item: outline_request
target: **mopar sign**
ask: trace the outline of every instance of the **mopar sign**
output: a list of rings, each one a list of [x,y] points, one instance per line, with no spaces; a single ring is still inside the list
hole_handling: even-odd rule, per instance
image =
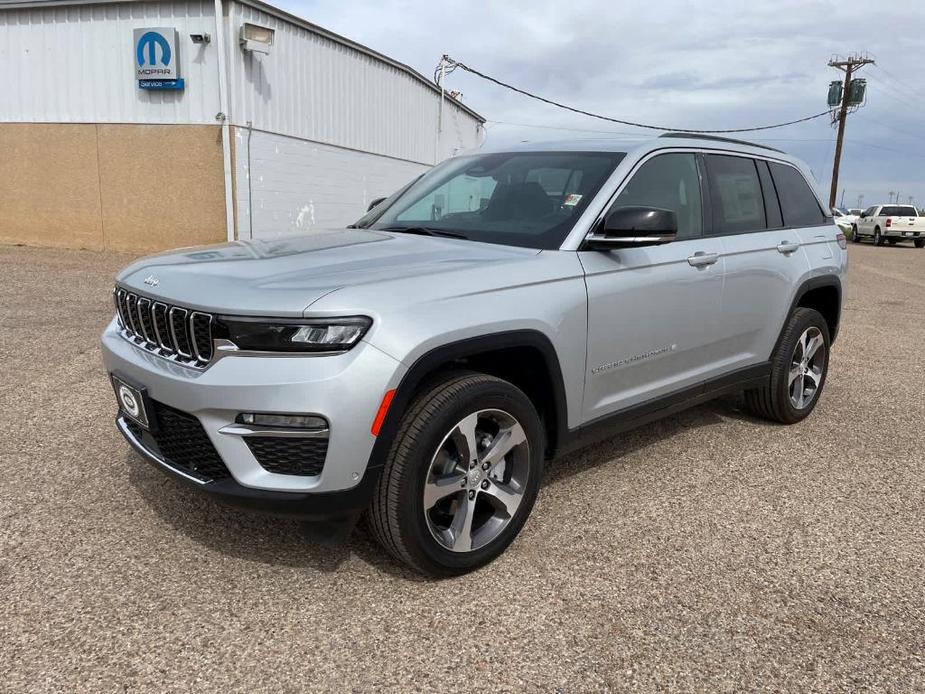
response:
[[[159,82],[179,80],[179,72],[177,48],[177,33],[175,28],[140,28],[134,30],[134,55],[136,74],[136,79],[140,81],[155,81]]]

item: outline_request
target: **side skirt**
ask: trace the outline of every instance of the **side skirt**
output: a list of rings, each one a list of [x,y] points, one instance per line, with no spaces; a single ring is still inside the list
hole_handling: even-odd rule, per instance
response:
[[[764,385],[771,374],[771,362],[765,362],[757,365],[743,368],[731,373],[638,405],[633,406],[591,421],[580,427],[569,430],[556,453],[557,457],[580,449],[626,431],[674,414],[724,395]]]

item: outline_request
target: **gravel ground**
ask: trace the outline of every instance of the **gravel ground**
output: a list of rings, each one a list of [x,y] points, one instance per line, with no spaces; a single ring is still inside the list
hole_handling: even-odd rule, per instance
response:
[[[151,690],[160,691],[583,690],[924,690],[925,686],[925,338],[925,250],[853,245],[851,281],[825,394],[813,417],[789,429],[740,414],[734,399],[703,406],[575,454],[551,467],[535,511],[518,541],[496,563],[470,576],[439,582],[423,581],[389,560],[361,530],[339,549],[310,544],[297,524],[225,509],[186,490],[132,454],[113,428],[114,400],[101,365],[96,336],[110,316],[110,278],[130,258],[86,252],[0,247],[0,350],[3,384],[0,400],[0,690]]]

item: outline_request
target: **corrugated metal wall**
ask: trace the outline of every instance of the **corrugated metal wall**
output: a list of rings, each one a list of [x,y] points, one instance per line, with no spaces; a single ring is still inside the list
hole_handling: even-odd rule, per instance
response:
[[[403,70],[323,36],[245,4],[232,3],[227,21],[230,52],[229,68],[233,102],[231,109],[235,125],[251,124],[258,129],[433,165],[439,95]],[[478,142],[478,121],[447,99],[444,107],[450,128],[445,128],[438,159],[443,159],[457,151],[474,147]],[[274,45],[268,55],[245,53],[237,48],[237,36],[244,21],[275,29]]]
[[[366,210],[370,201],[390,194],[429,167],[421,164],[260,131],[235,128],[235,155],[236,203],[239,238],[263,238],[307,232],[317,229],[342,227],[357,220]]]
[[[229,90],[229,120],[238,133],[234,174],[238,236],[273,236],[326,226],[341,226],[360,217],[370,199],[389,194],[436,161],[479,144],[479,120],[446,97],[440,143],[435,140],[440,94],[407,70],[303,24],[268,6],[225,0],[224,24]],[[158,0],[0,10],[0,122],[217,124],[216,116],[220,111],[217,44],[193,44],[190,33],[216,33],[212,0]],[[184,92],[139,90],[134,73],[133,28],[158,26],[177,28],[181,75],[187,84]],[[243,52],[238,44],[239,31],[245,21],[275,29],[275,41],[268,55]],[[252,128],[250,164],[239,133],[250,124]]]
[[[189,38],[190,33],[214,33],[214,4],[209,0],[204,1],[146,2],[51,7],[36,9],[2,9],[0,17],[0,121],[13,122],[187,123],[214,123],[219,107],[216,52],[214,46],[196,46]],[[132,29],[146,26],[172,26],[178,29],[181,73],[187,86],[184,92],[150,91],[138,89],[134,71]]]

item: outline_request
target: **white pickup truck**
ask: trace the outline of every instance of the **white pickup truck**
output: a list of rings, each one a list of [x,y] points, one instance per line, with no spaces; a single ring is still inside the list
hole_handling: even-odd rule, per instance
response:
[[[876,205],[868,208],[862,212],[852,228],[854,242],[859,242],[865,237],[871,237],[876,245],[881,246],[886,241],[892,245],[900,241],[913,241],[916,248],[925,248],[925,217],[919,216],[917,209],[911,205],[893,205]]]

